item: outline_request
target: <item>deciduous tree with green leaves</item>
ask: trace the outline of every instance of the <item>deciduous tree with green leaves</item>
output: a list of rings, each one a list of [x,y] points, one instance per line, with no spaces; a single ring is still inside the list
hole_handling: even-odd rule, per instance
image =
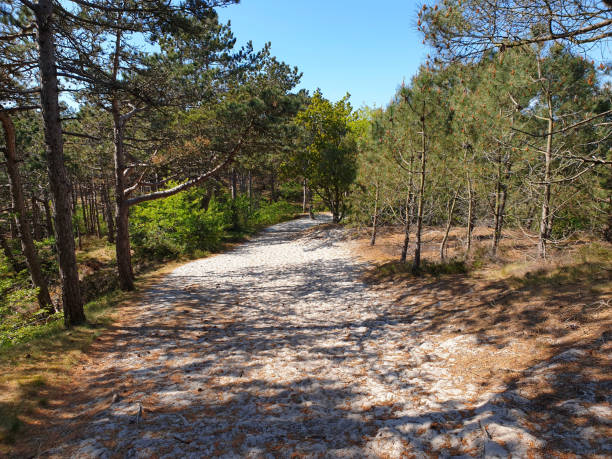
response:
[[[306,176],[311,187],[321,198],[331,211],[335,223],[341,222],[347,211],[346,199],[351,185],[356,177],[357,166],[356,157],[356,142],[351,134],[350,123],[353,119],[352,108],[348,100],[349,95],[334,103],[324,98],[320,90],[317,90],[311,99],[309,105],[296,116],[296,123],[303,128],[304,138],[306,143],[305,154],[309,160],[304,162],[307,166]]]

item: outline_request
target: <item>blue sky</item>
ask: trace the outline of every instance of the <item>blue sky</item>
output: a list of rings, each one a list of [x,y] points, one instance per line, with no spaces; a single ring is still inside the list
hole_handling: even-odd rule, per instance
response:
[[[390,101],[402,79],[408,81],[427,56],[427,49],[422,43],[422,38],[416,29],[417,1],[385,0],[378,2],[358,0],[242,0],[240,4],[218,10],[222,22],[231,21],[232,29],[240,45],[251,39],[255,47],[260,48],[269,40],[272,44],[272,54],[303,72],[301,87],[312,90],[320,87],[325,97],[335,101],[350,92],[352,105],[357,108],[365,104],[371,106],[384,106]]]

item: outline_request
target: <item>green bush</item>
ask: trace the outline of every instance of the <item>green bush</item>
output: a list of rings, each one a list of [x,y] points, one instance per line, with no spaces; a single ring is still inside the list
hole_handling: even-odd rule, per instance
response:
[[[228,224],[228,218],[222,206],[212,197],[207,210],[203,207],[205,190],[196,188],[165,199],[149,202],[136,207],[131,211],[130,228],[133,246],[137,256],[147,259],[156,259],[175,258],[181,255],[189,255],[199,251],[212,251],[219,248],[225,230]]]
[[[261,207],[253,214],[252,221],[255,226],[267,226],[289,219],[293,218],[296,213],[300,210],[295,206],[285,201],[279,201],[277,202],[270,203]]]
[[[240,195],[233,199],[226,193],[217,197],[213,196],[205,207],[207,198],[205,189],[195,188],[166,199],[145,203],[132,209],[130,221],[131,241],[136,254],[139,258],[156,260],[198,255],[202,252],[212,252],[218,250],[224,240],[240,238],[261,228],[293,217],[297,211],[296,207],[284,201],[272,203],[250,201],[247,195]]]

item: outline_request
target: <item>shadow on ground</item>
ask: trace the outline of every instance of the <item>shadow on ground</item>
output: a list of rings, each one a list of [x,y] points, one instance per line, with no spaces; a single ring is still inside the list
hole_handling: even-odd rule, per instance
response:
[[[582,291],[578,302],[576,285],[546,293],[527,287],[508,292],[508,284],[492,282],[478,288],[461,276],[415,280],[390,302],[369,290],[360,280],[364,266],[341,259],[304,262],[278,268],[264,265],[226,271],[222,281],[217,274],[174,275],[152,289],[139,319],[116,326],[108,339],[112,346],[101,344],[91,357],[96,363],[74,395],[41,412],[28,445],[18,445],[17,455],[41,452],[42,456],[139,457],[215,456],[292,457],[318,453],[332,457],[346,457],[457,454],[490,457],[533,452],[546,456],[612,454],[610,438],[612,381],[610,374],[611,329],[603,294]],[[541,345],[526,367],[499,369],[482,377],[483,388],[495,377],[497,390],[482,397],[446,396],[435,393],[436,373],[424,371],[429,361],[398,360],[391,364],[384,363],[392,351],[409,353],[435,335],[475,336],[471,350],[510,349],[517,338],[537,336]],[[257,247],[284,244],[297,227],[268,231],[262,238],[236,250],[237,255]],[[340,242],[325,237],[305,242],[304,251],[333,247]],[[581,328],[599,321],[586,337]],[[565,309],[573,298],[573,310]]]

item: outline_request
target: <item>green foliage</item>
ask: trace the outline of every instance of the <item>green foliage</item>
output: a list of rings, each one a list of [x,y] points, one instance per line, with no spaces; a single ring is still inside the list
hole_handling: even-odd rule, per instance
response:
[[[162,200],[148,202],[134,208],[131,215],[130,228],[134,248],[137,256],[147,259],[154,259],[175,258],[181,255],[193,255],[197,250],[206,251],[213,251],[219,248],[223,234],[228,226],[228,216],[224,209],[213,197],[210,202],[207,210],[204,205],[205,190],[201,188],[196,188]]]
[[[239,238],[260,228],[293,217],[297,212],[296,207],[284,201],[273,203],[259,203],[259,209],[253,210],[254,205],[245,194],[232,199],[226,193],[217,197],[203,188],[195,188],[162,200],[152,201],[136,207],[132,211],[130,222],[133,247],[138,258],[153,260],[177,258],[183,256],[194,257],[219,250],[224,241]]]
[[[298,211],[298,209],[293,205],[285,201],[279,201],[264,205],[255,212],[252,217],[252,223],[257,227],[267,226],[286,220],[293,218]]]
[[[331,211],[335,222],[341,221],[347,210],[345,199],[356,177],[357,169],[356,153],[357,149],[356,141],[351,132],[351,123],[355,118],[352,114],[352,108],[348,100],[348,94],[338,102],[332,103],[323,97],[319,90],[313,96],[307,108],[298,113],[296,120],[297,125],[303,128],[306,146],[304,157],[300,159],[304,166],[304,170],[310,186],[317,192]]]

